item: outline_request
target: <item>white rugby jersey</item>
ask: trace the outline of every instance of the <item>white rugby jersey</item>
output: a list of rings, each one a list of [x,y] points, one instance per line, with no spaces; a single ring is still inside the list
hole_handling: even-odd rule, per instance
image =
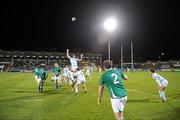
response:
[[[68,73],[68,69],[69,71],[68,67],[65,67],[63,70],[64,75],[67,75]]]
[[[157,73],[153,73],[152,76],[152,78],[156,81],[159,86],[160,86],[165,82],[169,82],[167,80],[158,74]]]
[[[75,58],[70,58],[71,68],[76,69],[77,69],[79,59]]]
[[[83,72],[81,70],[79,71],[78,71],[74,74],[77,76],[77,80],[83,81],[81,80],[85,81],[85,77]]]

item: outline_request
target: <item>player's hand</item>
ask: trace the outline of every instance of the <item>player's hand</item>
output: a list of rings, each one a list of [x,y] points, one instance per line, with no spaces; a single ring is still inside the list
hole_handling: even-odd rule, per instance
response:
[[[82,57],[83,57],[83,54],[79,55]]]
[[[69,49],[66,50],[69,51]]]

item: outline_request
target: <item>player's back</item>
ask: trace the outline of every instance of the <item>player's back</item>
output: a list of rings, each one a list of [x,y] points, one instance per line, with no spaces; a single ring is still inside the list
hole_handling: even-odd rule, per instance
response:
[[[112,98],[115,98],[122,97],[126,96],[126,91],[122,83],[123,77],[124,76],[122,72],[116,69],[110,69],[108,70],[102,75],[101,82],[105,84],[106,84],[107,87]]]
[[[152,75],[153,79],[160,81],[160,82],[167,81],[165,78],[158,74],[157,73],[153,73]]]
[[[162,84],[163,82],[167,82],[167,80],[163,77],[160,75],[156,73],[153,73],[152,76],[153,79],[157,81],[155,82],[158,82],[158,84]]]

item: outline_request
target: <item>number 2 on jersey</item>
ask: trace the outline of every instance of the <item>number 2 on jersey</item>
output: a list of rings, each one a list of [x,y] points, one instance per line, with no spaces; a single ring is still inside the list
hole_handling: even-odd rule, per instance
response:
[[[118,78],[117,74],[113,73],[112,75],[111,73],[111,76],[114,80],[114,84],[118,84],[120,82],[118,81],[117,80],[117,76]]]

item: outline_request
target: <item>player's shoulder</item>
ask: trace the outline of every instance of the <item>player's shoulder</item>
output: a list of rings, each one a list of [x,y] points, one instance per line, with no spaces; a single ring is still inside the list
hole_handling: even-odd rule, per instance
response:
[[[123,73],[121,71],[115,68],[116,69],[113,69],[109,70],[109,73],[117,73],[115,74]]]

